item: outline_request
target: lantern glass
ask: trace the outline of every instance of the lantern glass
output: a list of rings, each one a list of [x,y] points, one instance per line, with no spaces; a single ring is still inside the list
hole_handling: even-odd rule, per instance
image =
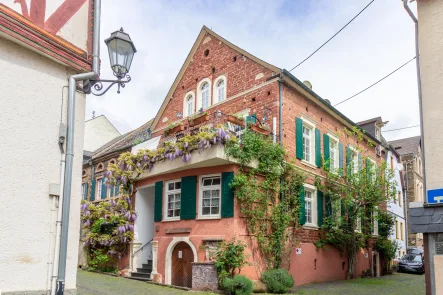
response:
[[[121,30],[111,34],[111,37],[104,41],[108,48],[109,55],[111,67],[114,73],[118,78],[122,78],[128,73],[131,66],[132,60],[136,50],[128,34],[126,34]]]

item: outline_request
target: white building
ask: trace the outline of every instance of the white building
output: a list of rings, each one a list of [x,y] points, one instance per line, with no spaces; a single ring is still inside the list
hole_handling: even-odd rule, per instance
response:
[[[407,204],[404,197],[403,183],[403,166],[400,159],[399,155],[391,150],[387,150],[386,159],[388,165],[394,173],[394,179],[393,179],[396,183],[396,194],[394,198],[388,202],[387,207],[388,211],[395,217],[394,229],[390,237],[391,240],[396,242],[399,248],[398,248],[396,257],[400,258],[406,253],[407,245],[407,237],[405,213],[405,207]]]
[[[57,0],[31,1],[2,0],[0,4],[0,68],[4,74],[0,80],[0,98],[2,114],[0,118],[0,189],[0,294],[45,294],[50,289],[54,252],[56,222],[59,188],[62,173],[61,164],[63,146],[58,139],[65,136],[60,124],[66,124],[67,96],[66,86],[70,75],[91,71],[91,35],[93,8],[90,0],[78,0],[66,2]],[[80,201],[85,102],[85,95],[77,93],[75,106],[76,116],[75,126],[73,174],[66,275],[65,294],[75,294],[80,210],[78,205]]]
[[[94,151],[105,144],[109,142],[115,138],[121,135],[120,133],[108,119],[105,115],[100,115],[89,120],[85,121],[84,142],[84,150],[89,151]]]

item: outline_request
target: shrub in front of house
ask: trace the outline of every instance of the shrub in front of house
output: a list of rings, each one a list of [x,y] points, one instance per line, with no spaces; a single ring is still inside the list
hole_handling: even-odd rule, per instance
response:
[[[225,291],[227,294],[234,295],[248,295],[252,294],[253,288],[253,284],[251,280],[244,276],[239,275],[235,275],[233,279],[226,277],[222,282],[222,287]]]
[[[290,291],[294,284],[294,280],[287,270],[283,269],[274,269],[265,271],[262,275],[262,280],[267,286],[270,293],[286,293]]]

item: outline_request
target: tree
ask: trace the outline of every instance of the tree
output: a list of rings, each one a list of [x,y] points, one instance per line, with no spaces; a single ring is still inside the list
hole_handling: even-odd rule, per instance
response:
[[[351,130],[344,129],[348,136],[356,137],[358,144],[352,148],[346,147],[346,169],[329,169],[328,163],[324,163],[324,178],[316,177],[316,186],[325,194],[326,206],[326,219],[322,228],[321,240],[318,245],[330,244],[337,248],[341,253],[347,256],[348,262],[347,278],[352,279],[354,275],[357,252],[363,247],[372,248],[374,230],[378,225],[378,217],[386,206],[387,201],[395,196],[395,181],[393,181],[393,171],[388,168],[385,161],[378,165],[367,156],[368,151],[365,147],[375,148],[371,141],[367,141],[364,146],[363,132],[355,128]]]

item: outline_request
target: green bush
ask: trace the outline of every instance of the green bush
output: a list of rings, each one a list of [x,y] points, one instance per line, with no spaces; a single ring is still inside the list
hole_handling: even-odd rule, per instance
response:
[[[251,280],[244,276],[236,275],[235,275],[233,279],[226,277],[222,282],[222,287],[228,294],[235,295],[248,295],[252,294],[253,288],[253,284]]]
[[[268,286],[269,292],[274,293],[285,293],[289,291],[293,287],[294,281],[292,277],[287,270],[283,269],[275,269],[273,270],[268,270],[263,273],[261,278],[263,282]]]
[[[215,265],[217,269],[219,281],[221,282],[228,277],[232,279],[235,273],[240,273],[242,266],[248,265],[246,256],[244,252],[247,245],[241,241],[234,239],[230,241],[223,241],[217,244],[217,247],[210,252],[211,257],[215,260]]]

